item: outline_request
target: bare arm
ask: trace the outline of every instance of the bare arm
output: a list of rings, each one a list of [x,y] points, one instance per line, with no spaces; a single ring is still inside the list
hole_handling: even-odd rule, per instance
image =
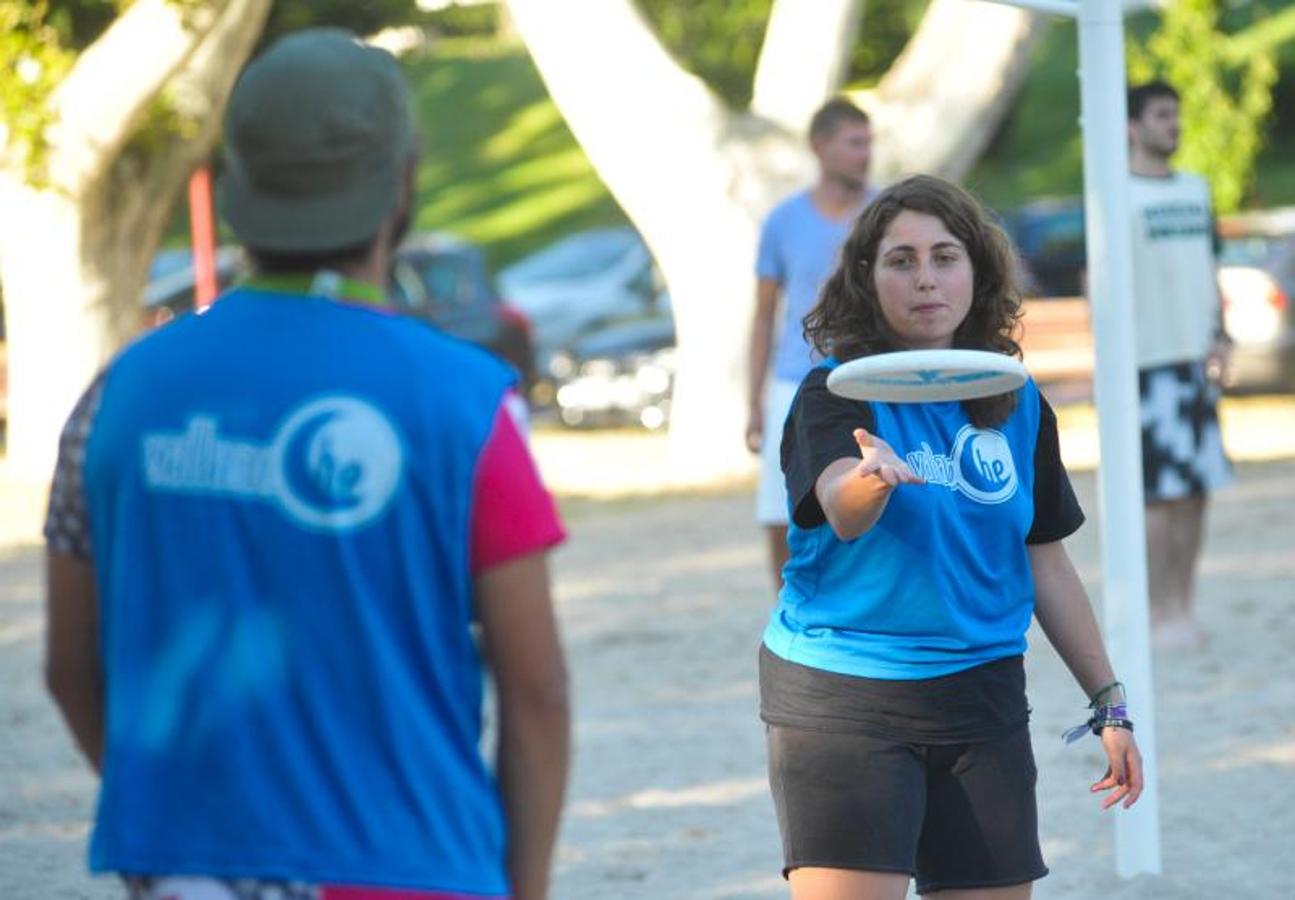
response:
[[[1096,620],[1084,588],[1062,543],[1056,542],[1028,546],[1036,594],[1035,616],[1046,635],[1088,698],[1115,679]]]
[[[540,551],[505,562],[481,572],[475,582],[477,609],[486,654],[496,679],[500,724],[497,769],[508,825],[508,864],[514,900],[543,900],[547,897],[551,866],[568,771],[570,730],[566,669],[550,597],[546,555]]]
[[[99,648],[98,608],[93,566],[88,560],[51,551],[47,553],[47,633],[45,671],[46,685],[79,747],[97,773],[101,769],[104,735],[103,680]]]
[[[1099,690],[1114,681],[1113,671],[1094,615],[1083,586],[1062,543],[1054,542],[1028,546],[1035,591],[1035,615],[1045,634],[1087,696],[1091,698]],[[1106,809],[1123,800],[1125,809],[1135,803],[1143,788],[1142,761],[1132,733],[1118,728],[1104,728],[1100,736],[1110,766],[1104,778],[1092,786],[1093,791],[1114,790],[1102,803]]]
[[[923,483],[895,453],[886,442],[862,429],[856,429],[853,434],[860,449],[860,459],[841,458],[831,463],[823,471],[815,483],[815,493],[829,525],[838,538],[847,541],[855,539],[873,527],[883,512],[893,490],[901,483],[918,484]]]
[[[752,452],[758,452],[763,442],[763,395],[771,355],[776,313],[781,285],[775,280],[762,278],[757,280],[756,298],[750,338],[748,396],[748,422],[746,434],[747,445]]]

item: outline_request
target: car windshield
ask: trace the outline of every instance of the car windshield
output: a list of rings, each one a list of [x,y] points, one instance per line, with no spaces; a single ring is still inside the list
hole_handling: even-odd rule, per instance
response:
[[[390,287],[396,299],[405,309],[432,313],[450,311],[470,306],[478,297],[475,289],[474,270],[471,258],[459,253],[445,252],[436,254],[416,253],[399,255],[393,265]]]
[[[192,263],[192,252],[186,249],[168,249],[159,251],[150,265],[149,280],[156,281],[166,276],[189,268]]]
[[[632,229],[602,229],[575,235],[508,268],[500,275],[504,280],[515,282],[535,282],[582,279],[606,269],[627,253],[640,240]]]
[[[1257,235],[1246,235],[1224,239],[1220,248],[1219,261],[1221,265],[1262,267],[1274,257],[1282,244],[1291,239],[1273,236]]]

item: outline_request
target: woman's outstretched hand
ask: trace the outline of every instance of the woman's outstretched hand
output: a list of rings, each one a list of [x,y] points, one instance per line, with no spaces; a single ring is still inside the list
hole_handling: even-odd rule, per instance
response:
[[[862,428],[858,428],[853,431],[853,436],[860,450],[860,460],[855,472],[860,478],[875,474],[887,485],[892,488],[902,484],[924,484],[924,479],[915,474],[906,462],[899,457],[887,442]]]
[[[1109,809],[1122,801],[1125,809],[1132,806],[1142,793],[1144,785],[1143,762],[1132,732],[1128,730],[1114,727],[1108,727],[1102,730],[1100,738],[1109,763],[1105,776],[1090,787],[1092,792],[1112,791],[1102,802],[1102,809]]]

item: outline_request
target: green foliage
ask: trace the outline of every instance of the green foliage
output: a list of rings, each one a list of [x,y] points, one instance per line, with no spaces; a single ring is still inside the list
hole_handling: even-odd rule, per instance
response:
[[[1082,192],[1082,141],[1079,125],[1079,99],[1077,31],[1072,20],[1054,23],[1043,36],[1033,53],[1029,72],[1018,97],[989,148],[966,179],[967,186],[990,205],[1002,211],[1036,198],[1073,196]]]
[[[927,0],[872,0],[865,4],[862,33],[851,57],[849,80],[860,87],[868,87],[878,82],[896,59],[916,30],[928,5]]]
[[[700,77],[732,107],[743,108],[750,104],[755,72],[773,0],[638,0],[638,6],[668,50],[681,66]],[[863,28],[852,53],[847,82],[865,87],[877,81],[899,54],[915,30],[927,5],[927,0],[871,0],[865,4]]]
[[[547,92],[526,51],[520,45],[480,39],[448,39],[437,42],[434,53],[407,62],[406,70],[414,95],[422,138],[414,226],[419,230],[450,231],[485,245],[492,265],[503,265],[569,232],[591,226],[628,221],[594,171]]]
[[[420,20],[416,0],[300,0],[275,0],[271,8],[261,43],[266,45],[285,33],[307,27],[328,26],[344,28],[362,35],[371,34],[385,27],[413,24]]]
[[[1264,21],[1237,35],[1226,34],[1221,27],[1222,3],[1218,0],[1180,0],[1165,7],[1160,26],[1143,45],[1130,41],[1130,82],[1141,82],[1157,76],[1173,85],[1180,92],[1183,125],[1182,144],[1175,161],[1182,168],[1204,174],[1211,183],[1216,209],[1225,213],[1238,209],[1252,185],[1272,103],[1273,87],[1279,75],[1273,45],[1255,37],[1255,29],[1261,30],[1260,38],[1270,30]]]
[[[75,55],[63,46],[59,32],[48,20],[47,3],[22,0],[0,0],[0,116],[0,152],[6,162],[26,171],[28,178],[38,183],[44,179],[47,150],[44,134],[53,117],[47,101],[50,94],[70,69]]]
[[[421,17],[421,22],[439,35],[447,37],[462,37],[466,36],[489,37],[496,34],[500,26],[501,15],[499,3],[481,3],[470,5],[460,5],[456,3],[438,10],[424,12]]]
[[[638,0],[638,6],[673,57],[686,69],[701,78],[729,104],[738,108],[748,106],[752,95],[753,79],[773,0],[694,0],[684,3],[673,0]]]

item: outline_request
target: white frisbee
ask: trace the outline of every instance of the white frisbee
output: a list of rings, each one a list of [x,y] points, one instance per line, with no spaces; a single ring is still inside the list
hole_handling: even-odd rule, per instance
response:
[[[1016,358],[997,353],[977,350],[938,349],[895,352],[858,358],[839,365],[828,375],[827,386],[833,393],[854,400],[889,402],[930,402],[967,400],[1009,392],[1024,385],[1028,376],[1025,367]]]

